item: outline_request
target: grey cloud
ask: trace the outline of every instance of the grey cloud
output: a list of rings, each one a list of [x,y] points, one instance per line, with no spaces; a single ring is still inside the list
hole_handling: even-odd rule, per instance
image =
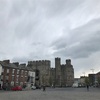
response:
[[[33,42],[32,45],[34,46],[43,44],[40,42]]]
[[[19,38],[22,38],[30,36],[30,33],[31,35],[34,29],[35,29],[35,25],[31,22],[28,20],[29,21],[24,21],[20,23],[17,25],[16,24],[15,33],[18,33],[15,35]]]
[[[100,17],[99,10],[100,12],[99,7],[100,3],[96,0],[44,0],[5,0],[1,0],[0,3],[0,44],[1,48],[0,51],[1,59],[5,59],[8,58],[14,60],[12,61],[27,62],[28,60],[45,59],[49,59],[54,61],[54,57],[60,56],[64,60],[64,62],[67,57],[76,58],[85,58],[89,57],[100,50],[99,45],[100,39],[99,41],[100,35],[99,36],[100,28],[100,19],[96,20],[92,20]],[[80,63],[76,63],[75,67],[80,66],[82,65]],[[88,63],[84,64],[85,62],[84,61],[82,64],[86,66],[87,65],[88,67]],[[88,22],[91,20],[90,24]],[[80,59],[77,60],[81,61]]]
[[[37,52],[34,52],[34,51],[30,53],[26,56],[19,57],[21,56],[17,57],[14,57],[10,60],[14,62],[27,63],[29,61],[40,60],[44,60],[48,59],[49,61],[49,58],[45,57],[49,55],[44,55],[46,56],[42,55],[37,49]],[[42,53],[43,53],[43,52],[42,51]]]
[[[26,63],[31,60],[29,59],[31,58],[23,57],[14,57],[10,60],[13,62]]]
[[[46,1],[42,2],[42,4],[45,8],[46,6],[46,15],[49,17],[60,16],[63,12],[64,14],[67,13],[65,14],[71,13],[71,11],[75,9],[76,7],[77,9],[77,5],[78,6],[84,1],[76,0],[77,1],[71,0],[52,0],[45,2]]]
[[[37,12],[38,8],[38,3],[37,1],[29,0],[31,1],[25,0],[17,0],[9,2],[8,2],[6,7],[3,9],[3,13],[0,13],[0,16],[2,16],[0,22],[0,30],[1,28],[0,32],[4,33],[5,34],[7,30],[7,33],[12,34],[12,33],[16,35],[15,36],[22,39],[27,37],[27,35],[28,33],[28,36],[34,34],[36,34],[35,31],[38,30],[38,27],[41,21],[40,18],[39,13],[37,13],[38,11]],[[7,4],[3,1],[5,5]]]
[[[36,0],[32,1],[34,0],[27,1],[29,0],[16,0],[12,2],[11,3],[11,8],[12,8],[14,9],[10,9],[10,11],[9,16],[13,18],[19,18],[23,16],[24,15],[26,15],[30,13],[31,14],[35,14],[36,12],[37,6],[36,6],[37,4]]]
[[[83,26],[71,31],[72,38],[71,35],[69,39],[69,36],[67,41],[67,37],[63,37],[58,39],[58,40],[53,43],[54,45],[53,44],[54,50],[55,50],[54,55],[66,56],[74,58],[84,58],[88,57],[92,54],[96,52],[100,51],[100,45],[99,47],[100,39],[100,31],[99,27],[96,26],[100,26],[100,19],[96,19],[98,20],[95,20],[91,22],[84,26]],[[87,31],[90,30],[92,31]],[[93,32],[92,30],[93,28]],[[82,33],[82,37],[81,35]]]

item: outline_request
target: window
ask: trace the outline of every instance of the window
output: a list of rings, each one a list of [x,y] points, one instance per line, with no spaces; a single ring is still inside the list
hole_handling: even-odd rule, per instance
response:
[[[20,82],[21,87],[23,84],[23,82]]]
[[[23,74],[23,70],[21,70],[21,74]]]
[[[1,79],[3,79],[3,75],[1,75]]]
[[[6,78],[7,81],[9,77],[9,76],[4,77]]]
[[[19,78],[19,75],[18,75],[15,77]]]
[[[16,82],[18,82],[18,76],[16,79]]]
[[[32,73],[32,76],[34,76],[34,73]]]
[[[4,68],[2,68],[2,72],[4,72]]]
[[[11,86],[14,86],[14,81],[11,81]]]
[[[19,74],[19,70],[17,70],[17,74]]]
[[[12,81],[14,81],[14,76],[12,76]]]
[[[15,70],[16,69],[12,69],[12,73],[14,74]]]
[[[9,73],[9,69],[7,69],[7,73]]]
[[[16,82],[16,86],[18,86],[18,82]]]
[[[2,72],[1,74],[2,76],[4,72]]]
[[[33,77],[30,77],[30,80],[32,84],[33,82]]]
[[[25,71],[25,75],[27,75],[27,71]]]

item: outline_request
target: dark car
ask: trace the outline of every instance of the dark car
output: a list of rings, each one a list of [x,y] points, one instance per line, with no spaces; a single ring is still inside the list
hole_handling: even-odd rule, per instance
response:
[[[36,86],[36,89],[41,89],[41,86]]]

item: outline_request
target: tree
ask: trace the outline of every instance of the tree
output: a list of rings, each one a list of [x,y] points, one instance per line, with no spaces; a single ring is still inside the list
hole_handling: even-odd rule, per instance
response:
[[[88,85],[90,84],[89,79],[88,77],[85,77],[85,85],[89,84]]]

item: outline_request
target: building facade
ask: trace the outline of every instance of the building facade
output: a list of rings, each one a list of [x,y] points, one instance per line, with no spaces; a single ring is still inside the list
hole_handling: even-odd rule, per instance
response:
[[[18,62],[16,63],[10,63],[10,61],[9,60],[1,61],[0,62],[0,82],[1,86],[8,85],[12,86],[21,85],[21,86],[28,85],[30,87],[31,85],[40,86],[44,85],[48,86],[52,86],[57,87],[61,86],[63,87],[68,86],[72,86],[72,85],[74,82],[74,69],[72,64],[71,66],[71,60],[69,59],[67,59],[65,64],[61,64],[61,59],[59,58],[55,58],[55,68],[51,68],[51,62],[48,60],[46,60],[30,61],[29,60],[27,65],[25,64],[19,64]]]
[[[27,85],[27,84],[29,81],[28,82],[29,72],[36,73],[32,71],[33,70],[27,67],[26,68],[26,64],[20,64],[20,66],[18,62],[12,63],[10,63],[10,60],[3,60],[5,61],[0,61],[0,88],[5,87],[11,87],[19,85],[23,86]],[[35,83],[34,80],[32,82],[30,82],[30,84]],[[35,75],[31,76],[33,77],[33,79],[35,79]]]

